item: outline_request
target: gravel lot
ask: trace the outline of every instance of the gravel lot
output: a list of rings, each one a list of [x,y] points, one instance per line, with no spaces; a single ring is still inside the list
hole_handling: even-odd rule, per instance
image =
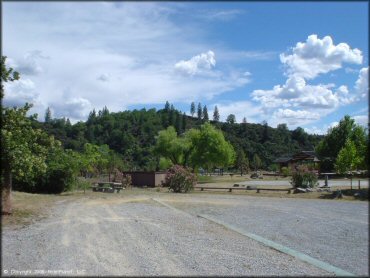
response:
[[[238,181],[239,184],[247,186],[248,185],[252,185],[259,186],[257,185],[276,186],[291,186],[290,181],[291,180],[249,180],[251,181],[239,182]],[[346,179],[340,180],[333,180],[329,179],[328,181],[328,185],[332,187],[341,186],[350,186],[350,181],[349,179],[345,180]],[[360,186],[363,187],[369,187],[369,180],[361,180]],[[358,179],[354,179],[353,182],[353,187],[357,189],[358,183]],[[318,181],[320,186],[324,186],[325,184],[325,180],[320,180]]]
[[[265,238],[281,244],[354,274],[368,276],[369,272],[369,243],[368,224],[369,215],[368,202],[359,202],[327,200],[298,199],[259,197],[242,196],[238,195],[203,194],[196,197],[182,195],[181,198],[165,200],[170,204],[194,215],[201,214],[208,215],[227,223],[238,227],[245,231],[259,235]]]
[[[50,210],[49,217],[24,228],[15,230],[4,228],[2,239],[2,275],[73,275],[182,275],[219,275],[223,276],[238,275],[291,275],[296,276],[300,275],[329,276],[329,273],[265,246],[257,242],[205,219],[166,207],[150,199],[152,197],[177,205],[183,209],[193,213],[200,211],[235,222],[242,226],[250,227],[252,222],[262,219],[250,220],[246,213],[254,209],[244,210],[249,206],[236,206],[235,204],[251,203],[257,210],[267,204],[265,198],[256,198],[252,199],[238,196],[215,196],[207,194],[198,197],[193,194],[186,195],[150,193],[142,195],[108,194],[98,193],[93,196],[82,197],[56,203]],[[268,231],[277,224],[273,221],[266,221],[260,229]],[[366,253],[362,252],[362,257],[356,257],[360,262],[365,259]],[[347,228],[352,233],[360,233],[357,229]],[[354,218],[350,218],[355,226],[359,225]],[[235,212],[239,217],[227,218]],[[352,255],[357,256],[355,251],[348,250]],[[250,217],[256,218],[253,212]]]

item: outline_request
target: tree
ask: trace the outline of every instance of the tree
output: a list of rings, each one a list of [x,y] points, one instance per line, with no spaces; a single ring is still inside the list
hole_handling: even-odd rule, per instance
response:
[[[249,161],[244,152],[243,149],[239,149],[237,154],[236,163],[236,167],[240,170],[241,174],[242,177],[245,170],[247,173],[249,169]]]
[[[247,124],[247,120],[246,117],[243,117],[242,123],[245,124]]]
[[[173,164],[181,164],[183,150],[183,146],[181,142],[182,141],[178,139],[176,131],[174,127],[170,126],[165,130],[160,131],[157,136],[156,141],[155,152],[159,155],[164,157],[170,159]]]
[[[32,106],[28,104],[21,108],[4,108],[2,111],[2,124],[1,135],[2,139],[1,150],[2,178],[3,191],[2,198],[2,213],[11,215],[12,211],[11,201],[12,181],[14,176],[18,180],[27,182],[32,180],[37,176],[46,172],[46,160],[49,149],[56,145],[60,145],[60,142],[56,141],[40,129],[33,129],[31,119],[26,116],[27,113]]]
[[[44,117],[45,123],[50,123],[52,119],[51,112],[50,108],[48,107],[46,110],[45,115],[45,119]]]
[[[358,151],[356,150],[356,146],[354,142],[349,139],[348,139],[345,144],[343,148],[340,150],[336,160],[335,167],[336,171],[340,173],[341,174],[345,174],[348,170],[352,175],[352,171],[356,169],[361,163],[361,158],[359,155]]]
[[[261,168],[262,162],[259,156],[257,155],[259,154],[254,154],[253,159],[253,164],[255,171],[259,170]]]
[[[166,101],[164,109],[166,112],[169,112],[170,108],[170,105],[168,101]]]
[[[190,111],[192,118],[194,116],[195,112],[195,103],[193,102],[192,101]]]
[[[181,134],[182,132],[183,127],[182,126],[182,118],[181,114],[177,113],[176,114],[175,127],[178,134]]]
[[[209,123],[206,123],[201,126],[199,131],[192,133],[191,141],[193,148],[191,155],[191,162],[194,167],[202,167],[206,169],[210,169],[213,167],[226,167],[230,165],[234,162],[235,158],[235,153],[233,148],[231,144],[225,140],[224,136],[222,131],[218,130],[213,126]]]
[[[4,82],[12,81],[10,82],[12,82],[16,80],[19,80],[20,77],[18,72],[13,70],[13,68],[9,67],[8,69],[6,66],[6,61],[7,57],[5,56],[1,56],[1,85],[0,98],[1,100],[4,96],[4,86],[3,88]]]
[[[185,131],[186,131],[186,127],[187,123],[186,118],[187,120],[186,116],[185,111],[182,116],[182,130]]]
[[[270,138],[269,134],[268,123],[265,121],[263,121],[263,125],[262,140],[263,143],[267,142]]]
[[[220,117],[217,105],[216,105],[214,109],[213,118],[214,121],[219,122],[220,118]]]
[[[230,114],[230,116],[229,114],[226,120],[226,122],[230,124],[234,124],[236,121],[235,115],[234,114]]]
[[[198,103],[197,114],[198,121],[202,121],[201,120],[203,117],[203,113],[201,103]]]
[[[209,121],[208,111],[206,105],[204,105],[202,113],[203,115],[203,120],[205,121]]]
[[[332,161],[336,161],[338,155],[340,151],[345,145],[349,138],[355,145],[358,152],[360,152],[360,156],[363,158],[361,163],[362,167],[366,168],[368,152],[367,154],[368,137],[366,133],[365,129],[355,124],[355,121],[350,116],[346,115],[343,119],[341,119],[338,125],[329,129],[327,135],[321,140],[316,148],[316,151],[321,158],[328,158]]]

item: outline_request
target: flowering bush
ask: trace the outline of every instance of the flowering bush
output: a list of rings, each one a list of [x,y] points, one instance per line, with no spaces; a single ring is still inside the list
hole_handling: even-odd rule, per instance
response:
[[[295,171],[293,171],[291,181],[291,183],[293,187],[310,188],[314,187],[318,185],[318,178],[316,173],[310,170],[307,166],[303,165],[297,167]]]
[[[170,191],[171,190],[176,193],[187,192],[193,189],[193,188],[196,183],[196,176],[187,168],[183,167],[179,165],[174,165],[167,172],[163,186],[168,186]]]

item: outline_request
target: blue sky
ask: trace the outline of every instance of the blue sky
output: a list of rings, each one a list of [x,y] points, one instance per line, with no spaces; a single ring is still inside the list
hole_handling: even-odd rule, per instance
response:
[[[6,85],[5,105],[21,105],[27,101],[34,104],[33,112],[38,113],[42,121],[46,107],[50,107],[54,117],[68,117],[73,121],[84,120],[93,108],[99,110],[105,105],[113,112],[129,109],[162,108],[167,100],[180,110],[189,114],[190,105],[192,101],[206,105],[211,117],[216,104],[223,120],[232,112],[240,123],[245,116],[248,122],[259,123],[265,120],[273,127],[280,123],[287,123],[291,130],[301,125],[307,132],[323,134],[346,114],[352,115],[359,124],[368,125],[368,2],[362,2],[202,2],[37,2],[5,2],[3,6],[3,55],[8,56],[8,64],[21,73],[22,80]]]

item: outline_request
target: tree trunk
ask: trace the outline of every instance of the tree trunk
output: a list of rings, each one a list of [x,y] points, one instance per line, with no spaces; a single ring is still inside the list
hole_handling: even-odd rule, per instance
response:
[[[10,167],[5,167],[7,168],[3,169],[4,177],[4,183],[2,189],[2,214],[4,215],[8,215],[12,213],[11,191],[12,189],[12,174],[10,169],[8,168]]]

